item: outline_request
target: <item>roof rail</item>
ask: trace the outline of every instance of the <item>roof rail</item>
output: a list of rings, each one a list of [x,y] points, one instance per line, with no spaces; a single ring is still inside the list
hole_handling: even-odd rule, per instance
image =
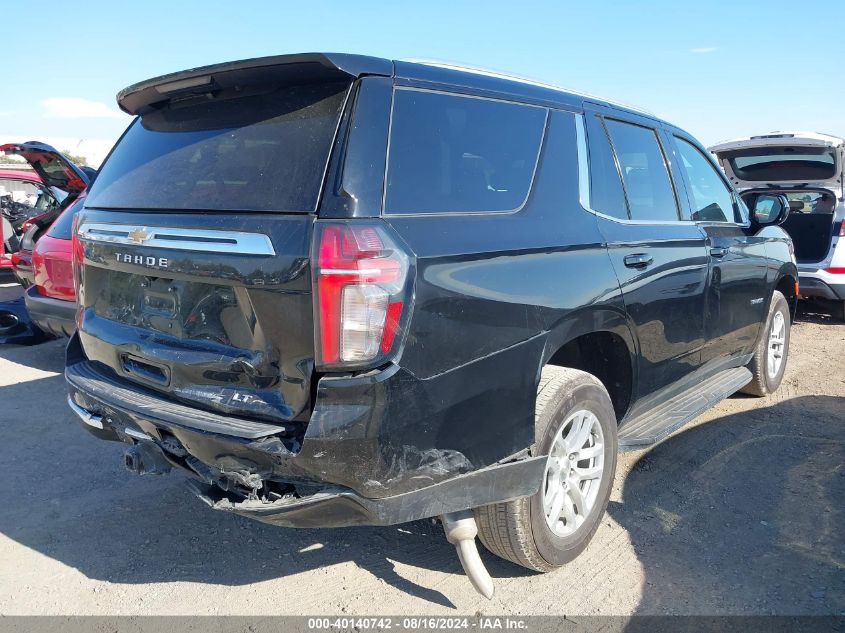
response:
[[[503,79],[553,90],[603,102],[652,117],[659,118],[656,114],[641,108],[622,102],[612,100],[602,97],[518,75],[457,63],[425,58],[405,58],[398,61],[471,73],[489,77]]]

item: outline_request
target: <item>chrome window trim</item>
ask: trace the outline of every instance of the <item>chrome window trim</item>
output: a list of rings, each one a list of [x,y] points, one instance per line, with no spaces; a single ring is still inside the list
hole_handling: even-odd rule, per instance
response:
[[[276,254],[270,238],[266,234],[219,230],[191,229],[120,224],[84,222],[77,230],[77,234],[80,239],[95,242],[108,243],[161,249],[202,252],[266,256],[272,256]],[[129,238],[132,233],[142,233],[148,236],[142,239]]]
[[[623,219],[608,215],[594,209],[590,205],[589,157],[585,129],[584,114],[576,114],[576,139],[578,159],[578,167],[579,199],[583,208],[592,214],[607,220],[623,224],[654,225],[669,225],[678,224],[691,225],[696,223],[691,220],[682,219],[672,220],[645,220]],[[674,190],[675,186],[669,171],[670,182]]]

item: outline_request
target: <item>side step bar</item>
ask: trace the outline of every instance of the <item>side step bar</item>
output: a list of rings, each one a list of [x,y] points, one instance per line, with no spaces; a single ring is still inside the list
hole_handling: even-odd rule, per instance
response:
[[[641,449],[664,440],[672,433],[686,423],[744,386],[753,378],[751,373],[745,366],[722,371],[699,383],[692,388],[674,396],[658,406],[626,422],[620,427],[618,439],[620,451]]]

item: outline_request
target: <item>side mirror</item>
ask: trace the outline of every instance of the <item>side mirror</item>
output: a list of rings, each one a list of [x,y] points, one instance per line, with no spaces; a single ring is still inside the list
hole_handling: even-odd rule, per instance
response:
[[[756,197],[751,214],[751,218],[752,222],[760,226],[778,225],[783,223],[789,215],[790,211],[790,205],[788,199],[783,194],[761,194]]]

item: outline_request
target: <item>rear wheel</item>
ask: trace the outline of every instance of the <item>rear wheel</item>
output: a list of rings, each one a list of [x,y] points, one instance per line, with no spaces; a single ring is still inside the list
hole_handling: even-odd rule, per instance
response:
[[[754,355],[748,367],[752,374],[752,379],[741,391],[748,394],[759,396],[765,396],[777,390],[782,381],[787,361],[791,326],[789,307],[784,295],[778,291],[774,291],[765,328],[755,349]]]
[[[617,451],[617,423],[612,403],[604,386],[592,375],[578,370],[549,366],[542,372],[535,409],[536,454],[547,456],[542,486],[535,495],[510,502],[488,505],[475,510],[480,539],[487,549],[502,558],[536,571],[551,571],[574,559],[587,545],[594,534],[606,509],[615,471]]]

